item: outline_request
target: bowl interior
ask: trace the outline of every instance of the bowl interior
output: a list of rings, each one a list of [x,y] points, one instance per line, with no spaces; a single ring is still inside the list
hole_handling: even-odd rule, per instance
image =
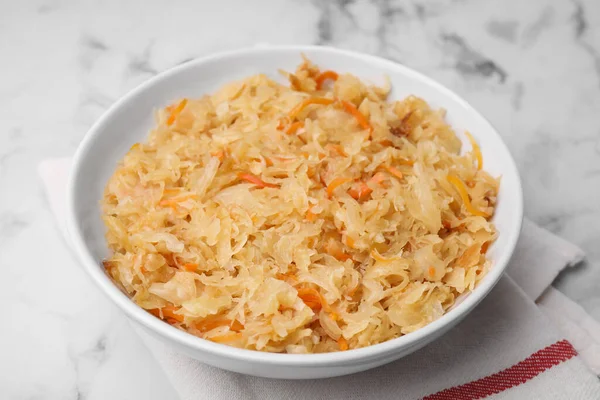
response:
[[[422,97],[433,107],[447,109],[447,120],[463,141],[463,151],[471,149],[463,132],[468,129],[481,145],[485,169],[493,175],[502,177],[497,209],[493,220],[500,234],[498,239],[490,248],[488,254],[495,266],[471,296],[485,295],[499,278],[511,255],[520,230],[522,215],[522,204],[520,180],[514,163],[506,147],[493,127],[467,103],[447,89],[424,76],[400,65],[378,58],[334,49],[315,47],[286,47],[247,50],[227,53],[188,63],[160,75],[139,87],[115,104],[96,124],[87,135],[76,156],[70,186],[69,229],[76,247],[88,269],[98,269],[91,274],[104,286],[112,284],[102,272],[101,260],[109,254],[104,239],[105,229],[100,217],[99,203],[106,183],[119,161],[135,142],[143,141],[154,124],[154,110],[172,103],[182,97],[198,97],[213,92],[225,83],[254,74],[262,73],[283,82],[278,69],[293,71],[300,62],[302,52],[322,68],[351,73],[365,80],[382,85],[388,76],[392,85],[391,99],[400,99],[412,94]]]

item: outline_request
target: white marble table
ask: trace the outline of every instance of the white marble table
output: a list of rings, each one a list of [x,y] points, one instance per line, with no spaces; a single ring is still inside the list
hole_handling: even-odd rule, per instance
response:
[[[484,113],[500,130],[517,160],[524,182],[527,215],[538,223],[580,245],[588,254],[588,263],[562,275],[556,285],[600,320],[600,0],[522,0],[302,1],[298,0],[246,1],[129,1],[78,2],[65,0],[5,1],[0,8],[0,217],[0,298],[6,312],[0,330],[0,399],[170,399],[176,394],[121,314],[93,286],[64,247],[40,187],[35,168],[43,158],[71,155],[88,128],[114,100],[154,74],[187,60],[221,50],[253,45],[260,42],[276,44],[326,44],[379,54],[423,71],[462,95]]]

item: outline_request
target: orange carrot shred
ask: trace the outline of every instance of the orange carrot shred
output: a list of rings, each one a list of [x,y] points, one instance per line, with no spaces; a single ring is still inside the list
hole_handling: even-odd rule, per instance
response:
[[[162,308],[163,315],[168,316],[166,317],[172,318],[181,322],[185,318],[181,315],[177,314],[175,314],[175,311],[177,311],[181,309],[181,307],[173,306],[166,306]]]
[[[310,222],[314,222],[318,216],[315,214],[309,209],[306,214],[306,220]]]
[[[351,258],[351,256],[344,252],[342,245],[338,242],[332,238],[326,243],[325,247],[325,251],[330,255],[341,261],[345,261]]]
[[[343,178],[339,177],[332,180],[327,187],[327,193],[329,197],[331,197],[335,189],[340,186],[344,184],[352,181],[352,179],[348,178]]]
[[[293,134],[299,129],[304,127],[304,122],[300,121],[296,121],[290,125],[286,131],[286,134],[290,135]]]
[[[181,190],[180,188],[167,188],[163,190],[163,194],[168,195],[174,195],[178,194]]]
[[[488,241],[486,242],[484,242],[480,250],[481,254],[486,254],[490,245],[490,242]]]
[[[221,163],[223,161],[225,154],[226,153],[222,150],[218,150],[220,151],[212,152],[211,155],[213,157],[217,157]]]
[[[162,312],[163,319],[165,319],[169,318],[175,320],[179,322],[183,322],[184,318],[182,315],[176,314],[175,315],[175,311],[179,310],[181,307],[171,306],[166,306],[160,309],[154,309],[148,310],[150,313],[160,318],[161,312]]]
[[[378,172],[369,179],[369,182],[377,184],[381,184],[385,179],[386,178],[385,174]]]
[[[292,272],[288,272],[286,273],[278,273],[274,276],[278,279],[281,280],[293,280],[297,281],[298,280],[297,276],[293,273]]]
[[[335,71],[327,70],[318,75],[315,79],[316,83],[316,89],[319,90],[322,88],[324,82],[329,79],[330,80],[334,80],[334,81],[338,79],[338,75]]]
[[[354,248],[355,242],[350,236],[346,236],[346,245],[351,248]]]
[[[245,326],[236,320],[231,320],[221,317],[208,317],[203,320],[194,324],[195,328],[202,332],[207,332],[213,329],[223,326],[229,326],[230,330],[236,332],[241,331]]]
[[[186,195],[169,199],[164,199],[159,202],[160,207],[161,206],[168,206],[174,209],[175,209],[179,202],[180,203],[190,199],[195,199],[199,197],[195,194],[189,194],[187,195]]]
[[[477,170],[481,170],[483,166],[483,157],[479,146],[472,135],[467,131],[465,131],[465,134],[469,140],[472,146],[472,150],[476,158],[477,162]]]
[[[158,318],[160,318],[160,313],[159,309],[151,309],[147,310],[149,312],[153,315]]]
[[[311,288],[298,288],[298,297],[309,307],[314,311],[320,310],[323,306],[322,302],[322,298],[320,294],[317,289]]]
[[[366,117],[351,103],[347,101],[342,100],[341,103],[344,110],[354,116],[359,125],[370,133],[374,130],[373,129]]]
[[[400,158],[398,161],[398,163],[402,165],[413,166],[415,163],[416,162],[412,160],[408,160],[406,159]]]
[[[340,336],[337,342],[340,350],[343,351],[349,350],[348,349],[349,347],[347,342],[345,338],[342,336]]]
[[[356,200],[364,200],[371,194],[372,190],[366,183],[362,182],[358,182],[350,188],[348,192],[352,198],[353,197]]]
[[[396,168],[392,166],[389,166],[385,168],[393,175],[399,179],[403,179],[403,175],[401,171],[400,171]]]
[[[293,74],[290,74],[289,73],[288,78],[290,82],[290,86],[293,90],[300,91],[302,90],[302,87],[300,79]]]
[[[183,265],[183,269],[186,271],[191,272],[195,271],[198,267],[198,264],[192,263],[186,263]]]
[[[473,215],[480,216],[486,218],[490,216],[486,213],[473,207],[473,206],[470,200],[469,195],[465,186],[462,180],[458,177],[454,175],[448,175],[447,179],[455,188],[458,192],[468,212]]]
[[[328,147],[339,155],[346,158],[347,154],[342,146],[338,144],[332,144],[328,145]]]
[[[262,188],[268,187],[273,188],[278,188],[279,186],[275,184],[270,183],[266,183],[256,176],[248,173],[241,173],[237,176],[241,179],[249,182],[256,185],[257,187]]]
[[[330,105],[334,103],[334,100],[320,97],[310,98],[306,99],[299,104],[294,107],[289,113],[288,117],[293,120],[301,111],[308,106],[313,104],[326,105]]]
[[[230,332],[223,335],[216,336],[208,338],[207,339],[214,342],[219,343],[226,343],[234,341],[242,337],[240,333],[232,332]]]
[[[285,128],[286,122],[285,124],[284,119],[280,119],[276,128],[278,130],[283,130]]]
[[[177,117],[185,107],[187,103],[188,99],[183,99],[170,113],[170,114],[167,120],[167,125],[172,125]]]
[[[431,265],[428,269],[428,274],[430,277],[434,277],[436,272],[436,269],[432,266]]]

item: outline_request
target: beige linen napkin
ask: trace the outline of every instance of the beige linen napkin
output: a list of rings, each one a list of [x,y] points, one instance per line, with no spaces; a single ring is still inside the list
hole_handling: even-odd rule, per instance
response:
[[[587,315],[583,309],[549,285],[561,270],[582,260],[583,254],[580,249],[525,220],[521,238],[507,274],[481,304],[458,326],[430,345],[398,361],[367,372],[331,379],[304,381],[273,380],[242,375],[214,368],[176,352],[168,346],[137,329],[141,338],[159,363],[182,399],[253,399],[268,400],[291,399],[436,399],[474,399],[488,397],[499,399],[600,399],[600,383],[596,375],[600,374],[600,324]],[[44,160],[39,169],[51,207],[64,233],[65,187],[71,159]]]

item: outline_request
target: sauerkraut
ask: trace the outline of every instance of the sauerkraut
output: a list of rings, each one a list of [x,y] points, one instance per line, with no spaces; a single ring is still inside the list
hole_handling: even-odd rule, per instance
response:
[[[107,184],[101,206],[111,255],[104,263],[107,272],[117,285],[141,307],[179,329],[208,340],[242,348],[281,353],[318,353],[358,348],[386,341],[417,330],[444,314],[460,295],[472,291],[491,265],[485,254],[498,233],[491,221],[500,182],[481,169],[483,161],[475,140],[470,151],[460,154],[461,141],[444,119],[444,111],[431,109],[425,101],[412,95],[400,101],[387,101],[389,87],[371,86],[352,75],[323,71],[306,59],[293,74],[283,73],[290,84],[281,84],[261,74],[225,86],[211,96],[182,100],[156,112],[156,125],[146,142],[133,145]]]

